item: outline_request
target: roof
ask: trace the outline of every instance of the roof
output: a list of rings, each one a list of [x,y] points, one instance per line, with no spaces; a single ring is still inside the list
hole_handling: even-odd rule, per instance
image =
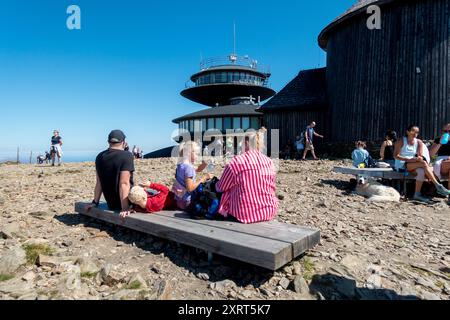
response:
[[[323,108],[327,106],[326,87],[326,68],[321,68],[319,69],[303,70],[277,94],[259,109],[264,112],[286,109],[309,108],[313,107],[316,108]]]
[[[364,12],[369,5],[373,5],[375,4],[380,6],[390,2],[397,1],[395,0],[358,0],[353,6],[337,18],[332,22],[320,33],[319,38],[319,43],[320,47],[326,50],[328,39],[329,32],[337,26],[351,18],[356,16]]]
[[[255,105],[239,104],[231,105],[215,107],[206,109],[183,116],[173,120],[174,123],[178,123],[182,121],[194,119],[199,119],[215,117],[222,117],[245,116],[261,116],[262,114],[255,110],[259,107]]]

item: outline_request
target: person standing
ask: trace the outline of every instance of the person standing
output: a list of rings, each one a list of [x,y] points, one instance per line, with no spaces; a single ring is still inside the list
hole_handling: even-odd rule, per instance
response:
[[[88,210],[94,206],[98,206],[102,193],[110,210],[119,211],[122,217],[130,216],[130,204],[128,198],[129,193],[133,185],[133,174],[135,170],[134,163],[134,158],[132,154],[124,150],[126,144],[125,140],[127,136],[120,130],[113,130],[108,137],[109,148],[98,155],[95,162],[97,176],[97,180],[94,193],[94,199],[91,206],[88,207]]]
[[[316,156],[313,141],[314,141],[314,137],[324,138],[323,136],[315,132],[316,123],[314,121],[306,128],[305,133],[305,140],[306,144],[305,149],[303,155],[303,160],[306,160],[306,157],[309,150],[313,156],[314,160],[319,160]]]
[[[58,159],[58,166],[61,166],[62,152],[62,148],[63,142],[58,130],[54,130],[53,135],[51,138],[51,146],[50,151],[52,162],[52,166],[56,166],[55,165],[56,156]]]

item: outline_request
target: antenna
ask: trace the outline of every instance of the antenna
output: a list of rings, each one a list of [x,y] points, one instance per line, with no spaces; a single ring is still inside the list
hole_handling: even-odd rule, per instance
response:
[[[234,20],[233,25],[233,39],[234,37],[233,46],[233,54],[236,55],[236,24]]]

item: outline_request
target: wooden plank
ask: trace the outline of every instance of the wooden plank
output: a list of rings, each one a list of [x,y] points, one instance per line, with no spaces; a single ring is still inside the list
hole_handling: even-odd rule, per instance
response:
[[[135,214],[123,220],[117,213],[99,208],[93,208],[90,212],[86,212],[84,203],[76,203],[75,207],[75,211],[87,216],[125,227],[198,248],[214,253],[272,270],[276,270],[288,263],[293,259],[293,247],[291,243],[262,237],[199,223],[194,220],[190,220],[182,218],[172,218],[156,214]],[[308,238],[302,245],[305,246],[314,242],[317,235],[313,234],[312,239]]]
[[[344,174],[353,175],[362,175],[375,178],[380,178],[396,180],[415,180],[416,174],[414,173],[409,173],[409,175],[405,177],[403,173],[397,172],[392,169],[386,168],[364,168],[364,169],[345,167],[334,167],[333,172]],[[442,177],[441,181],[447,181],[450,177]]]
[[[157,213],[156,215],[174,219],[186,219],[194,223],[241,233],[268,239],[285,242],[291,244],[293,248],[293,259],[304,253],[311,248],[320,243],[320,231],[318,230],[274,221],[258,223],[247,225],[237,222],[225,221],[195,220],[191,219],[189,214],[181,211],[166,211]]]

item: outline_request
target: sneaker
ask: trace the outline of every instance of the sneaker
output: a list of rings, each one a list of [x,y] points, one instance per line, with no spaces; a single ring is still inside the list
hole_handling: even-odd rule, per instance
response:
[[[428,204],[432,203],[431,202],[429,199],[419,194],[415,194],[413,198],[412,199],[412,200],[423,203]]]
[[[437,193],[442,196],[445,196],[446,197],[450,195],[450,190],[446,189],[443,185],[439,184],[437,186],[436,184]]]

